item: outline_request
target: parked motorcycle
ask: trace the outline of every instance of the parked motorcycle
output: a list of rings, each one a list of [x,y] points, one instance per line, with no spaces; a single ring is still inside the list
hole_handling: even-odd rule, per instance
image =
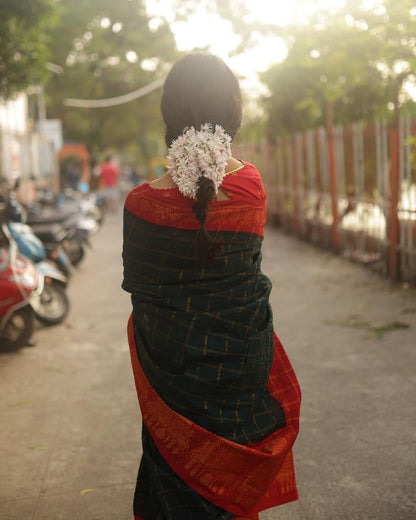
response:
[[[35,263],[36,270],[44,276],[44,287],[38,298],[33,298],[31,302],[32,307],[38,320],[47,325],[52,325],[60,323],[66,318],[69,310],[69,300],[65,290],[68,280],[67,276],[63,272],[56,268],[54,264],[46,259],[46,251],[41,241],[34,234],[30,227],[24,224],[12,222],[7,225],[9,230],[18,247],[20,253],[23,254]]]
[[[71,203],[63,205],[45,206],[41,204],[33,204],[27,210],[27,222],[32,228],[35,234],[45,243],[50,243],[50,229],[59,225],[61,229],[60,243],[68,256],[73,266],[78,265],[85,256],[85,246],[91,246],[88,237],[98,229],[98,224],[94,217],[83,215],[79,204]]]
[[[85,246],[90,244],[88,236],[89,232],[86,230],[80,229],[70,220],[59,222],[61,221],[52,219],[46,220],[41,220],[41,218],[33,219],[33,215],[30,221],[30,225],[34,233],[44,244],[47,250],[54,249],[62,249],[72,266],[77,266],[83,259],[85,255]]]
[[[26,256],[36,263],[41,270],[45,265],[57,271],[57,278],[65,287],[71,274],[71,261],[56,237],[57,236],[50,233],[48,235],[50,241],[46,244],[36,235],[31,227],[20,222],[9,222],[8,227],[10,232],[17,243],[20,253]]]
[[[26,225],[27,219],[27,212],[23,205],[17,200],[16,191],[19,185],[19,178],[15,184],[14,189],[10,190],[8,196],[9,209],[11,213],[9,227],[9,229],[18,244],[19,250],[22,254],[28,257],[35,262],[40,262],[47,259],[53,262],[60,271],[68,278],[71,274],[70,263],[68,256],[61,245],[61,243],[66,235],[65,231],[58,225],[58,230],[50,230],[48,225],[48,241],[46,243],[35,235],[32,228]],[[42,243],[38,243],[40,239]]]
[[[31,304],[39,295],[43,288],[43,278],[36,270],[33,263],[28,259],[18,254],[17,246],[11,237],[5,222],[5,218],[8,209],[1,202],[0,207],[0,345],[2,349],[14,349],[29,344],[34,328],[34,315]]]
[[[37,319],[47,325],[54,325],[62,322],[68,314],[69,308],[69,301],[65,291],[67,283],[67,277],[59,270],[50,261],[46,260],[46,251],[42,243],[33,233],[30,227],[20,222],[9,222],[3,222],[3,226],[7,228],[8,242],[16,244],[20,253],[24,255],[34,263],[39,275],[43,282],[42,290],[37,292],[30,300],[30,304]],[[6,205],[6,213],[11,218],[18,219],[22,217],[23,211],[16,199],[14,190],[11,190]]]
[[[105,198],[98,193],[92,193],[84,194],[67,188],[58,194],[55,200],[55,206],[62,207],[74,207],[78,208],[78,213],[88,219],[92,219],[95,224],[93,232],[97,230],[99,226],[101,226],[103,222],[105,209]]]

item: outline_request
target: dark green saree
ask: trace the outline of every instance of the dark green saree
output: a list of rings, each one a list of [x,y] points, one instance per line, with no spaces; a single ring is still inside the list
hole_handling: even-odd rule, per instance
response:
[[[195,259],[194,240],[198,225],[191,211],[193,201],[183,198],[176,189],[156,190],[145,184],[132,191],[125,204],[123,256],[124,268],[123,288],[131,294],[133,308],[130,326],[130,341],[137,388],[144,421],[142,432],[143,451],[134,500],[134,516],[148,520],[232,519],[238,516],[254,518],[261,509],[297,498],[291,455],[291,447],[297,434],[300,394],[295,375],[274,332],[269,299],[271,284],[261,270],[261,247],[265,214],[265,195],[256,168],[247,164],[237,175],[225,178],[222,188],[231,199],[211,204],[207,227],[223,244],[220,254],[209,267],[201,267]],[[255,457],[247,468],[245,450],[267,451]],[[202,438],[216,453],[204,462]],[[263,480],[253,485],[249,480],[255,466]],[[174,443],[181,437],[188,439],[186,449],[173,448]],[[157,418],[152,419],[152,400],[160,407]],[[234,476],[232,467],[241,463],[240,476]],[[164,414],[172,420],[155,426]],[[240,477],[239,492],[230,491]],[[247,483],[245,498],[236,498]],[[287,483],[282,487],[279,471]],[[209,467],[216,457],[214,469]]]

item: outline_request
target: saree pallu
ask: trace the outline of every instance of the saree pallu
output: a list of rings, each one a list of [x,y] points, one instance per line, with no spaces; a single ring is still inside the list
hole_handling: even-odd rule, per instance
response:
[[[254,166],[246,163],[243,169],[225,178],[222,187],[229,200],[211,203],[207,223],[208,231],[223,244],[220,254],[209,266],[201,267],[195,259],[194,243],[196,230],[199,226],[191,210],[193,201],[186,199],[175,189],[153,189],[147,183],[131,191],[125,203],[123,256],[124,270],[123,288],[131,293],[133,310],[127,327],[136,388],[143,417],[142,437],[143,451],[134,499],[134,513],[137,519],[154,520],[228,520],[239,517],[256,518],[257,512],[297,499],[297,493],[291,449],[298,432],[300,392],[296,377],[281,344],[273,331],[272,315],[269,303],[270,281],[261,271],[261,247],[265,217],[265,196],[260,177]]]

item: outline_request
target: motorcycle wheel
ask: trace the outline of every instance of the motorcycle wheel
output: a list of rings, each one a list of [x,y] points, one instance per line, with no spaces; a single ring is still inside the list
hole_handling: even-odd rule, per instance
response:
[[[3,350],[13,350],[27,345],[33,333],[34,327],[34,319],[33,312],[29,305],[24,307],[14,312],[7,322],[0,334],[0,344]]]
[[[83,259],[85,254],[84,247],[80,244],[75,243],[70,245],[67,251],[67,254],[69,258],[72,265],[75,266],[79,264],[82,260]]]
[[[55,283],[50,284],[45,284],[44,289],[35,302],[32,303],[35,316],[42,323],[46,325],[55,325],[61,323],[67,316],[69,309],[69,300],[63,288]]]

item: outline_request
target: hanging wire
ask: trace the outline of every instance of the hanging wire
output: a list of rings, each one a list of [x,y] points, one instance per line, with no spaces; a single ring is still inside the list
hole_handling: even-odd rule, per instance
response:
[[[165,78],[161,78],[149,84],[134,91],[117,97],[111,98],[91,100],[85,99],[78,99],[68,98],[64,100],[64,104],[69,107],[86,108],[101,108],[119,105],[126,103],[144,96],[149,93],[159,88],[164,84]]]

